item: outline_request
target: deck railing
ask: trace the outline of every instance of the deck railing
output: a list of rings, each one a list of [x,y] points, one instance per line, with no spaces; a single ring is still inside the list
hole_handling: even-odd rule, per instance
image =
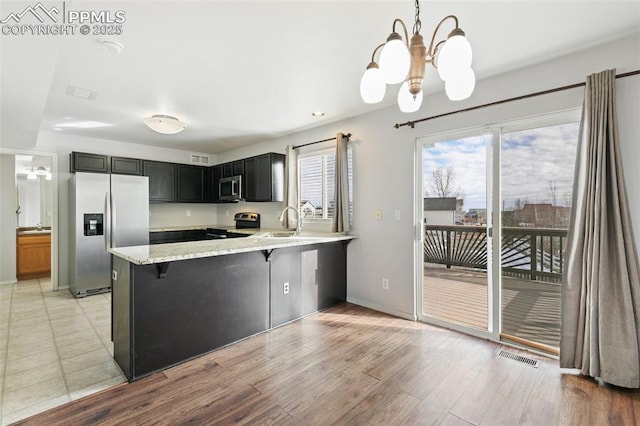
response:
[[[563,229],[514,227],[502,227],[501,260],[502,274],[506,276],[551,282],[561,282],[564,268],[564,246],[568,230]],[[487,270],[487,231],[485,226],[425,225],[424,262],[447,265],[447,267],[456,266]]]

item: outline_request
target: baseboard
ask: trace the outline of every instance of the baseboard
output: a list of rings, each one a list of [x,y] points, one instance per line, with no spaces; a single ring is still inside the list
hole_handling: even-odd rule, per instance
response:
[[[388,314],[394,316],[412,321],[416,321],[418,319],[413,315],[392,309],[379,305],[364,301],[354,298],[347,297],[347,302]]]
[[[17,279],[12,279],[14,280],[10,280],[0,281],[0,285],[6,285],[13,284],[17,283]]]

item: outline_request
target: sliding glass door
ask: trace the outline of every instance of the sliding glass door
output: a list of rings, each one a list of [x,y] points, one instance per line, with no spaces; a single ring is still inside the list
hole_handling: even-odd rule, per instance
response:
[[[423,281],[420,289],[422,294],[422,316],[435,321],[444,321],[483,331],[488,330],[488,282],[487,267],[488,263],[487,212],[487,163],[490,134],[467,137],[451,137],[435,142],[427,142],[422,145],[420,153],[422,158],[422,184],[421,211],[423,230]]]
[[[504,128],[501,137],[501,259],[502,290],[501,295],[502,316],[501,333],[502,338],[554,353],[558,352],[560,337],[560,319],[562,275],[564,270],[564,247],[568,230],[572,196],[573,180],[579,122],[572,122],[524,128]]]
[[[419,319],[425,321],[497,340],[501,339],[551,352],[558,352],[559,339],[562,275],[564,268],[564,248],[570,215],[574,166],[578,134],[579,111],[564,113],[513,123],[507,123],[463,133],[431,136],[419,140],[417,146],[417,166],[419,185],[416,214],[420,221],[421,236],[416,251]]]

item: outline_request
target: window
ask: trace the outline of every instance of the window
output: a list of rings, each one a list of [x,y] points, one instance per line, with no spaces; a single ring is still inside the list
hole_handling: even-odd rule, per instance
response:
[[[316,219],[320,220],[333,218],[335,175],[335,149],[331,148],[306,154],[301,154],[299,158],[300,189],[299,204],[300,213],[304,219]],[[349,212],[352,218],[352,184],[353,180],[352,167],[352,151],[349,146],[348,151]]]

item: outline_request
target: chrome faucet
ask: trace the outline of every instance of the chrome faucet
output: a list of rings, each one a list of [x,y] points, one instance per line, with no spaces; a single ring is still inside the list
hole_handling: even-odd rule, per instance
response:
[[[296,227],[296,235],[300,236],[300,232],[302,229],[302,222],[301,217],[299,211],[296,207],[290,206],[286,206],[281,212],[279,219],[281,223],[283,221],[285,212],[289,209],[291,209],[295,211],[297,216]]]

